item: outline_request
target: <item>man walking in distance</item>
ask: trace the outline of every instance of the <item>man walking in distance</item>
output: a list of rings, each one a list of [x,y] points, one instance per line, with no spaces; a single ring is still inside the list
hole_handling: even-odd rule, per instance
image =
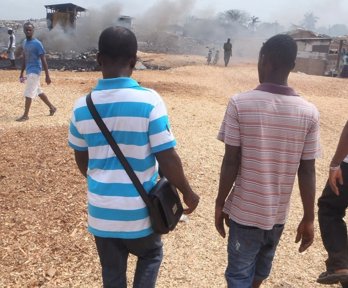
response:
[[[321,235],[324,246],[328,253],[328,258],[326,262],[327,271],[320,274],[316,282],[323,284],[332,284],[341,282],[343,287],[348,287],[348,249],[347,228],[344,219],[348,205],[348,122],[346,122],[334,155],[331,161],[329,171],[329,179],[318,201],[318,215]]]
[[[48,67],[45,56],[45,51],[41,42],[37,39],[33,38],[34,30],[34,26],[31,22],[26,22],[23,27],[26,38],[23,45],[23,59],[22,66],[20,74],[20,82],[23,83],[26,81],[26,85],[24,93],[25,103],[24,114],[15,120],[20,122],[25,121],[29,119],[29,112],[33,97],[39,96],[42,101],[49,107],[49,115],[53,116],[57,109],[51,103],[45,93],[41,90],[40,85],[40,75],[43,67],[46,76],[45,80],[48,85],[52,82],[49,75]],[[26,79],[24,76],[24,69],[26,72]]]
[[[73,112],[69,135],[69,144],[74,149],[77,166],[83,175],[87,178],[88,194],[88,229],[94,236],[101,264],[104,287],[115,287],[122,288],[127,286],[126,272],[129,253],[138,256],[134,277],[133,288],[154,287],[162,259],[162,247],[161,236],[153,232],[146,205],[117,158],[113,153],[102,133],[98,128],[86,104],[86,95],[77,100]],[[131,76],[137,60],[137,41],[133,32],[123,27],[109,27],[102,32],[99,39],[97,60],[101,68],[103,77],[91,93],[91,97],[98,111],[127,159],[147,191],[155,185],[159,166],[163,175],[182,192],[184,202],[187,206],[186,214],[193,212],[198,205],[199,197],[192,190],[184,174],[180,158],[174,149],[176,142],[171,132],[167,112],[162,98],[153,90],[140,86]]]
[[[236,95],[230,99],[217,139],[225,143],[225,154],[222,162],[219,189],[215,207],[215,226],[221,236],[225,238],[224,220],[229,227],[228,252],[228,264],[225,275],[229,287],[260,287],[261,283],[269,276],[275,251],[282,233],[289,209],[290,197],[297,172],[304,213],[297,230],[296,242],[301,241],[299,252],[305,251],[312,243],[314,235],[315,159],[320,155],[319,132],[319,113],[315,106],[296,94],[294,90],[288,86],[288,78],[290,71],[294,68],[297,51],[297,44],[289,35],[276,35],[266,41],[260,50],[258,68],[260,85],[254,90]]]
[[[226,44],[225,42],[223,47],[224,51],[224,58],[225,66],[226,68],[228,64],[230,60],[230,59],[232,56],[232,44],[230,42],[230,38],[228,38]]]
[[[10,60],[10,68],[16,68],[15,61],[15,53],[16,41],[14,33],[12,28],[8,28],[8,34],[9,36],[7,53]]]

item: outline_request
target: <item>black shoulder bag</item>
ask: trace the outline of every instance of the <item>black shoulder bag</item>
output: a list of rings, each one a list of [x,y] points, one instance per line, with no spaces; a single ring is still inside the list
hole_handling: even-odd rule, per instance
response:
[[[88,108],[98,126],[124,168],[149,210],[149,212],[153,230],[159,234],[166,234],[174,229],[179,221],[183,211],[183,207],[180,198],[176,189],[165,177],[162,177],[151,190],[148,194],[134,171],[120,149],[118,145],[97,111],[91,97],[91,92],[87,96],[86,100]]]

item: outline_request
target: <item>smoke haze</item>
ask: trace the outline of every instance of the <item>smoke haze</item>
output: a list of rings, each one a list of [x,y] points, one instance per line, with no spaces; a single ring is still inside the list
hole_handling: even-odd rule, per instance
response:
[[[256,59],[261,45],[266,39],[275,34],[284,32],[292,28],[285,28],[276,21],[267,23],[261,18],[256,27],[250,27],[250,23],[224,23],[220,21],[217,7],[221,1],[215,0],[213,4],[201,5],[207,1],[185,0],[162,0],[154,3],[144,12],[139,15],[140,8],[131,10],[139,16],[125,13],[127,4],[117,4],[121,2],[110,2],[99,8],[89,8],[87,13],[76,20],[76,30],[64,31],[61,27],[57,26],[49,32],[45,23],[43,21],[34,34],[44,42],[46,49],[67,55],[85,52],[97,48],[98,37],[104,28],[118,24],[118,20],[121,15],[136,16],[133,20],[133,29],[138,39],[140,49],[148,51],[207,55],[208,49],[222,50],[223,43],[230,37],[233,45],[233,56]],[[345,0],[322,0],[316,2],[316,7],[309,1],[303,3],[304,11],[300,13],[294,9],[286,9],[289,2],[283,4],[284,9],[279,9],[275,12],[268,6],[269,13],[276,19],[295,19],[291,13],[296,14],[299,19],[291,24],[299,23],[309,8],[325,10],[327,17],[335,21],[338,9],[345,9],[346,5]],[[249,18],[258,14],[252,14],[246,10],[239,10],[245,13]],[[19,31],[18,38],[25,36]],[[234,7],[227,7],[225,0],[226,11]]]
[[[108,27],[116,24],[122,10],[120,5],[109,3],[111,4],[106,4],[98,9],[88,10],[88,14],[77,19],[76,24],[76,30],[70,29],[72,30],[65,31],[61,26],[57,25],[50,32],[46,29],[42,29],[35,35],[44,41],[46,49],[63,53],[69,53],[70,51],[74,51],[78,53],[85,52],[96,48],[99,36],[102,30]]]

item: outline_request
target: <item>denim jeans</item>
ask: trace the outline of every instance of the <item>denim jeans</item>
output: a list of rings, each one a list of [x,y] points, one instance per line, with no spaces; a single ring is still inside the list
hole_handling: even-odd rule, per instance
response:
[[[126,274],[128,257],[130,253],[138,257],[136,267],[133,284],[133,288],[154,288],[160,266],[162,261],[163,255],[161,236],[157,234],[152,234],[146,237],[135,239],[103,238],[95,236],[95,240],[99,256],[102,269],[103,287],[106,288],[127,288],[127,281]]]
[[[228,247],[228,265],[225,274],[226,280],[229,288],[251,288],[254,280],[263,280],[267,278],[271,270],[273,258],[282,233],[284,228],[283,224],[276,225],[270,230],[265,230],[254,227],[241,225],[230,219]]]
[[[347,230],[346,224],[343,218],[345,217],[346,211],[348,204],[348,163],[341,162],[341,167],[345,184],[339,186],[340,195],[338,196],[332,191],[328,183],[324,189],[321,196],[318,201],[318,216],[321,235],[324,246],[328,253],[328,258],[326,262],[327,271],[333,271],[339,269],[348,269],[348,253]]]

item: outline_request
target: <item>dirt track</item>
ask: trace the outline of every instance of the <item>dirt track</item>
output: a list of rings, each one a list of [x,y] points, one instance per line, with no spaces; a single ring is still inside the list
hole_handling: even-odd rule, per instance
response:
[[[0,71],[1,86],[0,93],[0,144],[0,287],[101,287],[100,268],[92,237],[86,232],[86,196],[84,180],[75,167],[72,150],[67,146],[67,134],[70,115],[74,101],[93,87],[100,76],[98,72],[77,73],[51,71],[52,82],[50,86],[43,85],[44,90],[58,109],[56,116],[49,117],[47,108],[39,101],[33,101],[29,122],[18,123],[13,120],[22,113],[23,105],[22,91],[24,87],[18,81],[18,71]],[[229,96],[245,90],[253,89],[258,82],[255,64],[235,65],[227,68],[199,65],[196,60],[196,66],[180,67],[163,71],[136,71],[133,76],[144,86],[156,89],[163,97],[167,105],[174,133],[178,141],[178,151],[182,158],[186,172],[194,188],[201,196],[200,206],[187,223],[180,223],[175,232],[163,237],[165,245],[165,255],[158,281],[159,288],[176,287],[225,287],[224,274],[226,263],[226,240],[219,237],[213,225],[214,198],[217,192],[218,178],[224,147],[216,138]],[[295,90],[317,106],[321,114],[321,128],[323,155],[317,162],[317,197],[321,192],[326,180],[327,166],[336,146],[340,132],[347,118],[348,96],[348,80],[296,74],[291,74],[289,83]],[[303,214],[298,189],[295,185],[289,219],[274,261],[272,275],[262,287],[324,287],[315,283],[315,279],[324,269],[326,254],[321,243],[317,222],[316,241],[308,251],[302,254],[297,253],[298,245],[294,243],[297,225]],[[134,258],[130,258],[130,274],[134,268]]]

